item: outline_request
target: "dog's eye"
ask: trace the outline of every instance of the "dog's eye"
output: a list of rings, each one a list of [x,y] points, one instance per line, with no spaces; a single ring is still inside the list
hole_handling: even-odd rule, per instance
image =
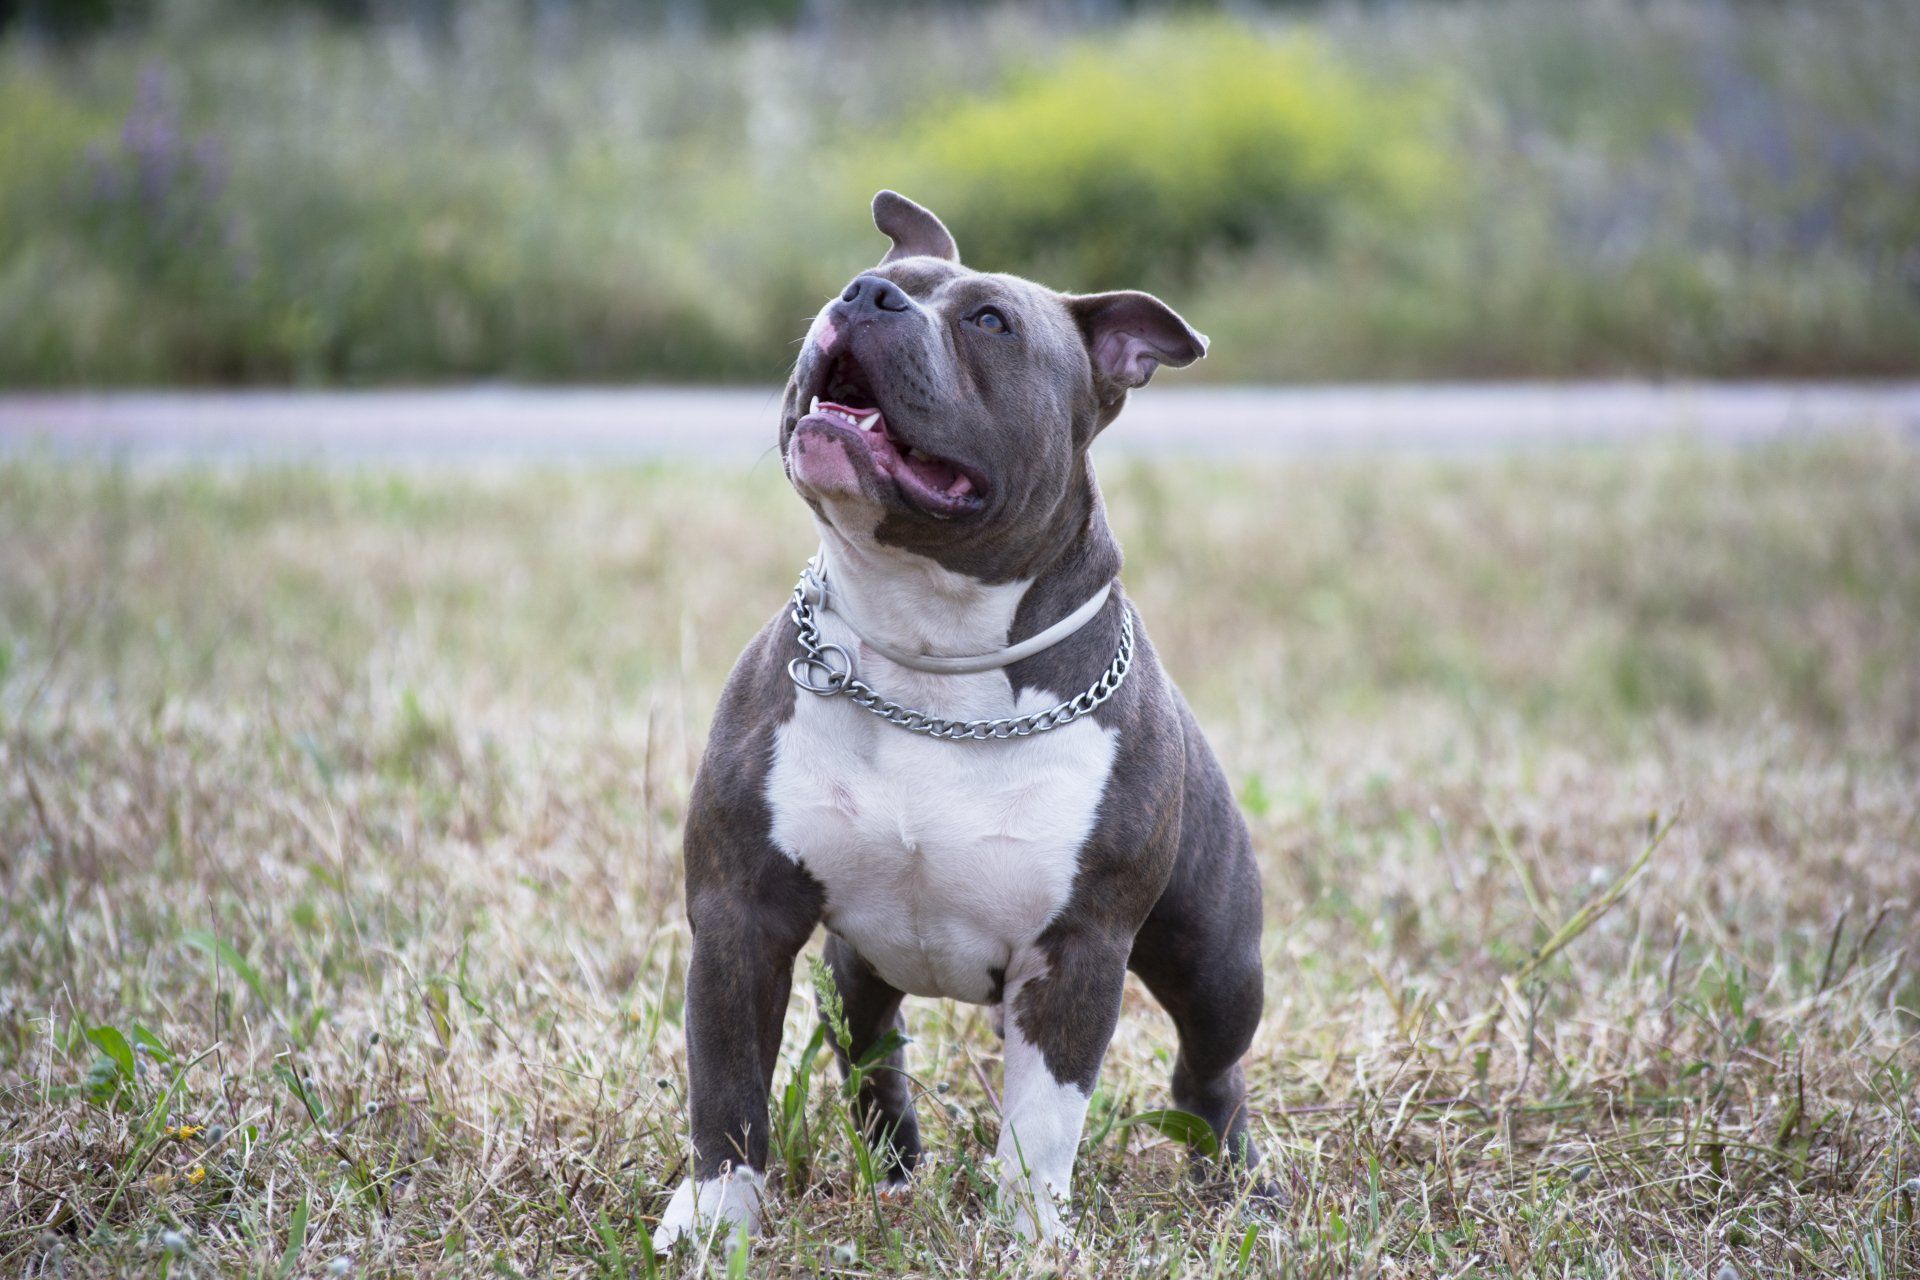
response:
[[[1011,327],[1003,313],[995,308],[987,307],[976,313],[972,318],[972,322],[984,332],[995,335],[1006,335],[1012,332]]]

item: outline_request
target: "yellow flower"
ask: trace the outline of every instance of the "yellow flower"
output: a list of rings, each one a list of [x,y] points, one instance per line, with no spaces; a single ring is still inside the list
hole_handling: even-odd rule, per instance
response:
[[[167,1137],[182,1141],[190,1140],[200,1135],[205,1130],[203,1125],[183,1124],[176,1126],[167,1126],[165,1133]]]
[[[191,1185],[199,1185],[207,1176],[207,1170],[203,1164],[195,1164],[186,1175],[186,1181]]]

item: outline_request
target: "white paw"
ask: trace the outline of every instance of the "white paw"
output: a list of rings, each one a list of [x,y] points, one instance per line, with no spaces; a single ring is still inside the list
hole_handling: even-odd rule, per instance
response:
[[[697,1181],[689,1175],[676,1189],[652,1237],[656,1253],[664,1255],[682,1238],[701,1239],[723,1222],[743,1225],[749,1235],[758,1235],[765,1188],[765,1175],[748,1167],[731,1169],[717,1177]]]
[[[1067,1193],[1036,1177],[1029,1180],[1014,1180],[1003,1182],[1000,1191],[1001,1204],[1011,1209],[1013,1232],[1024,1241],[1050,1243],[1067,1239],[1069,1231],[1064,1212],[1068,1204]]]

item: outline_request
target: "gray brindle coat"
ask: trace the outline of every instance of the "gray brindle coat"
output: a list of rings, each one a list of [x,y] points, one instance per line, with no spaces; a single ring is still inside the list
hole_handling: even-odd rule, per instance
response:
[[[796,955],[820,923],[858,1059],[899,1021],[905,993],[1000,1006],[1006,1044],[999,1168],[1003,1202],[1022,1236],[1057,1236],[1083,1120],[1131,968],[1174,1018],[1179,1038],[1172,1099],[1210,1124],[1231,1157],[1253,1164],[1242,1063],[1262,1007],[1261,894],[1246,829],[1218,763],[1136,616],[1137,652],[1127,680],[1096,712],[1050,732],[1000,741],[947,742],[907,733],[840,697],[802,691],[789,678],[796,628],[783,607],[741,655],[724,692],[694,789],[685,835],[686,902],[694,939],[685,1004],[695,1164],[662,1217],[660,1245],[730,1220],[757,1231],[763,1211],[771,1087]],[[789,479],[816,518],[831,595],[821,634],[856,655],[860,677],[897,702],[953,720],[1013,716],[1051,707],[1085,689],[1112,662],[1129,602],[1117,586],[1099,615],[1069,638],[1009,667],[964,675],[923,673],[862,647],[846,619],[896,653],[938,655],[989,653],[1046,629],[1117,578],[1121,564],[1087,450],[1159,364],[1183,366],[1205,354],[1205,339],[1156,298],[1136,292],[1065,296],[1020,278],[967,270],[940,220],[899,195],[881,192],[873,216],[894,247],[816,317],[784,395],[779,443]],[[907,1079],[888,1068],[867,1074],[856,1107],[895,1184],[904,1185],[923,1151]]]

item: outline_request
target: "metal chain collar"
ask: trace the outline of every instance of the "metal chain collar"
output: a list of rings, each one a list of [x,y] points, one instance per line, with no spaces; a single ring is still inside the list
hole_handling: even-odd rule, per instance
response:
[[[1134,632],[1131,610],[1121,605],[1121,637],[1114,658],[1099,679],[1082,693],[1052,708],[1016,717],[960,721],[934,716],[892,701],[856,677],[853,656],[844,646],[822,640],[815,610],[808,596],[809,575],[804,572],[792,595],[790,613],[804,654],[791,660],[787,668],[790,679],[803,690],[825,697],[844,694],[859,707],[906,731],[953,741],[977,741],[1023,737],[1061,727],[1098,708],[1118,691],[1130,669],[1134,653]]]

